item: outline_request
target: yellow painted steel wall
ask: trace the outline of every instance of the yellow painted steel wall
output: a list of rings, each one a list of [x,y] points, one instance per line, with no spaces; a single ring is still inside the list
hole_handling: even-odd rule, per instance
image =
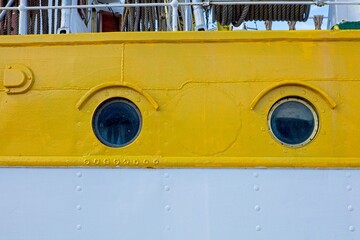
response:
[[[274,31],[269,32],[116,33],[98,34],[31,36],[1,36],[0,42],[0,166],[62,166],[183,167],[360,167],[360,148],[358,144],[360,136],[360,81],[360,31]],[[272,105],[285,96],[300,96],[313,104],[319,114],[320,128],[315,139],[304,147],[293,148],[282,145],[273,138],[267,127],[267,115]],[[97,106],[106,99],[119,96],[129,99],[139,107],[143,118],[142,131],[134,142],[122,148],[110,148],[99,142],[92,130],[92,116]],[[16,94],[17,88],[24,92]]]

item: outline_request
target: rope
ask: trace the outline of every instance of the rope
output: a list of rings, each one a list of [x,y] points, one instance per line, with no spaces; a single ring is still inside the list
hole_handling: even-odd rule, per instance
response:
[[[295,25],[296,25],[296,21],[288,21],[289,29],[290,30],[296,30]]]
[[[165,10],[165,7],[159,6],[157,7],[125,7],[123,16],[122,18],[121,31],[166,31],[167,29]],[[125,3],[161,3],[163,0],[126,0]]]
[[[273,5],[270,4],[266,5],[217,5],[215,8],[215,16],[217,21],[222,25],[228,25],[231,23],[235,26],[239,26],[244,21],[304,21],[308,19],[310,9],[310,5],[306,5],[302,4],[298,5],[291,5],[287,4],[281,5]]]
[[[7,11],[6,14],[6,34],[9,35],[11,34],[12,28],[11,29],[12,21],[12,11]]]
[[[36,18],[37,22],[36,26],[37,30],[36,33],[39,34],[40,34],[41,28],[41,21],[40,10],[35,10]],[[38,7],[40,5],[40,1],[38,1],[37,4]]]
[[[272,21],[266,20],[265,23],[266,30],[272,30]]]
[[[19,11],[15,10],[13,11],[14,19],[14,34],[17,35],[19,34]],[[15,1],[15,4],[18,4],[18,1]]]
[[[56,32],[61,26],[61,9],[56,10],[58,11],[57,18],[57,25]],[[58,5],[61,6],[62,4],[62,0],[58,0]]]
[[[6,20],[2,20],[1,22],[0,20],[0,35],[4,35],[5,33],[4,29],[5,21]],[[2,0],[0,0],[0,6],[3,7],[4,7],[4,1]]]
[[[314,15],[314,18],[313,18],[315,26],[315,30],[321,30],[321,26],[323,21],[324,16],[322,15]]]
[[[233,21],[233,25],[236,27],[238,27],[242,24],[246,17],[249,11],[250,7],[250,5],[246,5],[242,11],[242,12],[238,20],[234,22]]]

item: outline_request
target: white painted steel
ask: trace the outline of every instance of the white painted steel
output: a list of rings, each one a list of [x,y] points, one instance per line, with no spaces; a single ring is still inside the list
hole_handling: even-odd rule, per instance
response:
[[[22,35],[26,35],[27,33],[27,28],[28,24],[27,13],[26,6],[27,8],[27,0],[20,0],[20,4],[18,8],[19,10],[19,34]]]
[[[360,170],[302,170],[280,169],[103,169],[7,168],[0,168],[0,239],[9,240],[52,240],[93,239],[112,240],[118,239],[135,240],[188,239],[192,240],[255,239],[283,239],[302,240],[306,239],[339,240],[360,239]]]
[[[192,29],[192,17],[191,6],[190,5],[182,7],[184,8],[184,31],[191,31]],[[190,0],[185,0],[185,3],[190,3]]]
[[[360,21],[360,6],[345,6],[333,5],[329,7],[328,22],[328,29],[332,28],[335,25],[341,22],[346,21]],[[339,2],[336,0],[334,0],[334,4],[335,3]]]
[[[4,21],[3,20],[6,15],[6,12],[8,11],[4,10],[2,12],[1,10],[0,17],[0,21]],[[14,4],[14,0],[9,0],[11,1],[8,1],[5,7],[9,7],[12,6],[13,2]]]
[[[172,13],[172,31],[177,31],[178,29],[178,8],[179,4],[178,0],[173,0],[171,1]]]
[[[61,22],[60,27],[63,28],[70,28],[70,22],[71,10],[69,9],[62,9],[61,12]],[[66,6],[71,4],[71,0],[66,0],[62,1],[62,7]]]
[[[207,30],[207,28],[205,18],[205,11],[203,7],[199,4],[200,5],[194,5],[193,7],[193,11],[195,22],[195,30],[198,31],[203,31]],[[202,3],[202,0],[192,0],[193,3]]]

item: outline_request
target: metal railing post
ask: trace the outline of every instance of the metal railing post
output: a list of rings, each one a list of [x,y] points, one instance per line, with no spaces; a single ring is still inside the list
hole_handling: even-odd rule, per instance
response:
[[[203,2],[200,0],[192,0],[192,2],[200,5],[193,5],[193,9],[195,22],[195,30],[198,31],[203,31],[207,30],[206,22],[205,21],[205,17],[204,13],[205,13],[203,6],[202,6],[199,4]]]
[[[178,29],[178,8],[179,4],[178,0],[172,0],[171,4],[172,10],[172,31],[177,31]]]
[[[191,7],[190,5],[186,5],[185,7],[184,5],[184,11],[185,15],[184,20],[184,30],[187,31],[191,31],[192,27],[191,14]],[[185,0],[185,3],[190,3],[190,0]]]
[[[27,12],[27,0],[20,0],[20,4],[18,8],[19,12],[19,33],[20,35],[24,35],[27,34],[28,25]]]

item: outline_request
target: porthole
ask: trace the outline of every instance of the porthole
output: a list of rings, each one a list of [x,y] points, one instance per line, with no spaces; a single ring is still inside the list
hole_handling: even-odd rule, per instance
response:
[[[142,120],[140,112],[136,105],[130,101],[122,98],[112,98],[99,105],[95,112],[93,116],[92,124],[93,130],[98,140],[107,146],[112,147],[122,147],[127,145],[134,141],[139,134],[142,124]]]
[[[268,126],[271,133],[277,141],[285,145],[293,147],[299,147],[304,145],[308,143],[315,137],[319,127],[319,123],[317,114],[314,108],[307,102],[301,99],[293,97],[288,97],[290,98],[285,98],[279,101],[272,106],[268,115]]]

